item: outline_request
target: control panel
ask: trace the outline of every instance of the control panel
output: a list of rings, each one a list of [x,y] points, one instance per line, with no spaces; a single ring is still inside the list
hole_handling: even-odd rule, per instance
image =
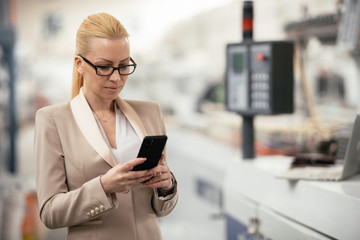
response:
[[[293,112],[293,90],[294,86],[293,75],[293,43],[288,41],[277,41],[275,42],[249,42],[227,45],[226,68],[226,105],[228,110],[236,112],[242,115],[254,116],[260,114],[268,115]]]

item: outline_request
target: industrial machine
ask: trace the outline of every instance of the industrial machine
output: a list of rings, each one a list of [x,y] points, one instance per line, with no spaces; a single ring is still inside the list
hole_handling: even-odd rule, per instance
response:
[[[333,44],[341,50],[349,51],[357,62],[359,58],[360,1],[350,0],[344,2],[345,9],[344,13],[327,14],[323,16],[318,16],[287,24],[284,29],[292,41],[254,42],[251,37],[243,35],[244,41],[240,43],[227,45],[226,55],[227,62],[226,77],[226,105],[228,110],[239,113],[243,118],[243,160],[248,159],[253,161],[233,161],[226,172],[223,188],[223,209],[226,225],[226,240],[251,239],[357,239],[360,235],[360,230],[355,223],[360,221],[359,214],[360,200],[359,196],[360,178],[359,174],[344,182],[306,181],[293,181],[276,178],[276,174],[289,168],[292,158],[287,156],[254,157],[253,146],[253,118],[257,115],[268,115],[292,112],[294,103],[293,88],[293,50],[296,49],[301,72],[300,77],[303,82],[304,51],[308,39],[312,37],[318,38],[322,44]],[[304,87],[303,91],[309,118],[315,117],[309,92]],[[245,17],[249,16],[249,7],[252,1],[244,1],[244,7]],[[247,25],[243,23],[243,28],[248,29]]]
[[[261,114],[269,115],[287,113],[292,113],[294,108],[293,93],[294,86],[293,81],[293,51],[294,47],[292,41],[284,41],[256,42],[252,41],[253,6],[251,1],[245,1],[243,7],[243,43],[228,44],[226,54],[226,104],[227,110],[235,112],[243,116],[242,129],[242,150],[244,159],[253,159],[255,155],[254,148],[254,128],[253,121],[255,116]]]
[[[226,71],[227,109],[238,113],[242,115],[248,115],[253,116],[261,114],[269,114],[292,113],[294,108],[293,99],[293,43],[289,41],[277,42],[249,42],[227,45],[227,67]]]

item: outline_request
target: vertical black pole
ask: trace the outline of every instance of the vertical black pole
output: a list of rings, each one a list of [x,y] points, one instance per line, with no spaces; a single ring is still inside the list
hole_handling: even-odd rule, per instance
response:
[[[253,39],[253,2],[251,1],[244,1],[243,4],[243,11],[242,25],[243,41],[252,41]]]
[[[15,90],[15,81],[14,60],[14,56],[13,54],[14,46],[12,43],[9,49],[9,54],[8,59],[9,63],[10,83],[9,82],[10,88],[10,156],[9,171],[12,173],[16,173],[17,168],[16,163],[17,156],[16,151],[16,146],[17,126],[16,111]]]
[[[242,143],[243,155],[243,159],[253,159],[255,155],[254,148],[254,125],[253,127],[254,117],[252,116],[243,116],[242,131]]]
[[[254,116],[251,115],[243,116],[242,129],[242,143],[243,159],[252,159],[255,157],[254,144]],[[251,42],[253,39],[253,1],[244,1],[243,6],[243,17],[242,21],[243,35],[243,42]],[[251,73],[250,72],[250,53],[248,50],[248,56],[246,60],[248,64],[247,65],[249,70],[248,73],[248,79],[250,80]],[[251,87],[249,83],[249,88],[248,92],[251,93],[250,89]],[[249,96],[248,100],[251,101],[251,97]]]
[[[8,35],[6,40],[7,40],[5,44],[3,44],[4,55],[5,61],[7,64],[10,79],[9,80],[9,86],[8,84],[9,92],[9,106],[8,104],[9,113],[7,125],[8,136],[10,137],[10,147],[8,155],[8,171],[12,173],[16,173],[16,147],[17,125],[16,115],[15,88],[15,82],[14,59],[14,49],[15,35],[13,29],[6,31]]]

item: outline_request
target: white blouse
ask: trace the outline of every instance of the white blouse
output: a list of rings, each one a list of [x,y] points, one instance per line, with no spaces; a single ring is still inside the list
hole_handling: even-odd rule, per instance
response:
[[[104,130],[97,116],[93,113],[102,135],[104,139],[110,148],[114,158],[117,163],[124,163],[136,158],[141,145],[141,141],[139,137],[125,116],[119,108],[115,102],[114,104],[116,121],[116,148],[113,148],[110,144],[108,140]]]
[[[124,163],[136,158],[142,142],[129,122],[125,116],[121,111],[115,102],[114,104],[116,120],[116,143],[117,147],[116,149],[111,146],[108,140],[104,130],[97,116],[93,113],[102,135],[104,139],[110,148],[114,158],[117,163]],[[164,197],[162,196],[158,196],[158,192],[155,191],[156,196],[163,200],[167,200],[172,198],[173,194],[170,194]]]

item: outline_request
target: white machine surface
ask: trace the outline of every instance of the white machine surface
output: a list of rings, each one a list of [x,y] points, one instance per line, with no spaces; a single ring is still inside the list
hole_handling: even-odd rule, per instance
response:
[[[350,140],[347,147],[346,155],[341,164],[337,164],[333,166],[328,166],[316,167],[312,166],[298,167],[292,168],[284,172],[280,173],[276,175],[278,177],[292,179],[324,180],[337,181],[346,179],[354,175],[359,172],[360,160],[360,115],[358,115],[355,120]]]
[[[238,239],[251,239],[248,235],[257,234],[265,239],[360,239],[360,175],[356,175],[344,181],[336,182],[293,180],[278,178],[275,175],[288,169],[292,159],[284,156],[273,156],[271,157],[260,157],[254,160],[237,160],[228,167],[224,184],[224,212],[227,219],[227,240]]]

